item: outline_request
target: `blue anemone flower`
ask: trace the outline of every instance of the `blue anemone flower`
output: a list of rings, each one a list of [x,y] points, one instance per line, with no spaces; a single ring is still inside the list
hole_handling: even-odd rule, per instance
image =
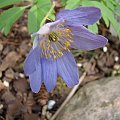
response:
[[[46,24],[42,26],[38,32],[32,34],[32,36],[35,36],[35,39],[33,43],[33,46],[30,51],[24,63],[24,69],[25,73],[29,76],[30,84],[32,91],[36,93],[39,92],[42,82],[43,80],[46,87],[49,92],[53,90],[56,85],[57,77],[61,76],[65,82],[66,82],[67,86],[72,87],[78,83],[79,82],[79,78],[78,69],[74,58],[71,52],[70,53],[70,48],[73,48],[83,50],[91,50],[99,48],[105,46],[107,42],[106,38],[100,35],[97,35],[91,32],[82,25],[90,25],[96,22],[101,16],[101,10],[95,7],[79,7],[79,8],[71,10],[63,10],[61,11],[57,14],[55,22],[51,22]]]

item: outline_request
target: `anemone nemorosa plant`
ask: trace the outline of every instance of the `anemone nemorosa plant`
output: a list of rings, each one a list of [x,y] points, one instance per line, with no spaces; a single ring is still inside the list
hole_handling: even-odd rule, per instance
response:
[[[90,25],[94,23],[98,20],[99,20],[101,16],[101,10],[95,7],[79,7],[79,8],[71,10],[63,10],[61,11],[57,14],[55,22],[51,22],[44,25],[40,28],[38,32],[32,34],[32,36],[35,36],[34,43],[33,41],[33,46],[30,51],[25,61],[24,66],[24,70],[26,74],[27,75],[28,75],[30,80],[30,84],[32,91],[36,93],[39,92],[39,91],[43,80],[46,87],[49,92],[54,89],[57,80],[57,76],[61,76],[65,82],[66,82],[67,86],[72,87],[78,83],[79,81],[78,69],[75,61],[73,56],[70,51],[70,48],[73,48],[83,50],[91,50],[99,48],[105,46],[107,42],[106,38],[100,35],[97,35],[91,32],[82,25]]]

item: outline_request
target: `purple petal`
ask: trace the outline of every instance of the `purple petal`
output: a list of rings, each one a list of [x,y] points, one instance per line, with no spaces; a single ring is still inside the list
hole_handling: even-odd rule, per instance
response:
[[[36,71],[35,71],[31,74],[29,76],[30,82],[30,86],[32,90],[34,93],[38,93],[40,89],[42,82],[42,78],[41,69],[41,65],[40,61],[38,65],[37,63],[37,66]]]
[[[73,35],[74,34],[73,38],[72,38],[74,42],[72,44],[71,42],[71,47],[76,49],[87,50],[91,50],[96,49],[102,47],[104,47],[107,43],[108,40],[104,37],[100,35],[97,35],[89,31],[89,30],[82,26],[73,26],[71,27],[70,27],[72,31]]]
[[[34,40],[33,43],[33,47],[31,48],[35,49],[38,45],[39,40],[39,36],[37,35]]]
[[[94,23],[98,20],[99,20],[101,16],[101,12],[99,8],[93,7],[79,7],[79,8],[71,10],[63,10],[59,12],[56,19],[58,20],[58,19],[62,18],[66,20],[68,26],[69,25],[79,23],[81,25],[90,25]]]
[[[34,49],[32,48],[29,53],[24,63],[24,70],[26,75],[30,75],[32,73],[36,70],[36,65],[39,61],[40,55],[40,49],[38,47]]]
[[[54,60],[43,58],[42,59],[42,70],[43,74],[42,72],[43,76],[43,79],[48,92],[51,92],[54,88],[56,85],[57,76],[57,72],[56,61]]]
[[[78,68],[76,64],[75,60],[73,56],[70,52],[64,52],[64,55],[58,59],[57,60],[57,65],[58,73],[63,79],[69,87],[73,87],[74,85],[78,84],[79,81]]]
[[[32,34],[31,33],[31,37],[37,36],[39,34],[36,32]]]

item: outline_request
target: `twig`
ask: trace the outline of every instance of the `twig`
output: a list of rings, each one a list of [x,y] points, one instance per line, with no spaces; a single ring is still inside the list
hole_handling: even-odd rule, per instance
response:
[[[40,22],[40,27],[42,27],[42,26],[45,22],[46,20],[49,16],[53,10],[55,6],[55,2],[53,2],[53,4],[50,9],[46,15],[43,19],[41,23]]]
[[[56,112],[52,117],[51,120],[55,120],[55,119],[63,108],[66,104],[72,97],[78,88],[81,83],[85,77],[86,76],[86,72],[85,71],[81,77],[80,76],[79,82],[72,90],[69,94],[66,99],[59,108]]]
[[[0,41],[0,43],[4,44],[8,44],[17,46],[21,44],[19,43],[12,42],[5,40],[7,41]]]
[[[30,8],[32,5],[33,4],[29,4],[29,5],[23,7],[26,9]]]

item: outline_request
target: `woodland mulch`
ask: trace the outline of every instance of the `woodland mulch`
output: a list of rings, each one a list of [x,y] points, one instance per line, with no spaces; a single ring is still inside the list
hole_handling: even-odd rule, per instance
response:
[[[28,77],[25,76],[23,69],[23,63],[29,51],[32,46],[32,42],[27,30],[27,15],[23,15],[25,16],[19,20],[14,26],[8,36],[4,36],[1,32],[0,35],[0,120],[50,120],[51,117],[60,106],[63,102],[70,91],[71,89],[67,87],[65,83],[63,82],[61,78],[58,78],[58,80],[56,88],[50,93],[47,92],[43,83],[39,93],[35,94],[31,91],[29,83]],[[117,37],[112,37],[108,30],[104,27],[104,29],[98,28],[100,29],[100,33],[104,35],[108,38],[109,42],[106,47],[92,51],[86,52],[87,51],[72,50],[72,51],[74,55],[80,72],[80,75],[85,71],[87,74],[80,87],[81,87],[88,82],[95,80],[97,80],[103,77],[114,76],[120,75],[120,39],[119,41]],[[51,105],[53,101],[55,104],[50,109],[50,105]]]

